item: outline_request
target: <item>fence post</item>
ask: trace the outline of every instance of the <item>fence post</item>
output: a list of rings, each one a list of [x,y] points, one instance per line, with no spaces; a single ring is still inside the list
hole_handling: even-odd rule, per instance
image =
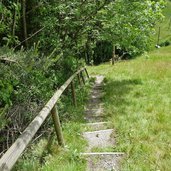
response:
[[[88,72],[86,68],[85,67],[85,71],[88,79],[90,78]]]
[[[161,28],[159,26],[158,34],[157,45],[159,45],[160,39]]]
[[[80,75],[80,73],[77,74],[79,84],[82,85]]]
[[[114,65],[115,61],[115,56],[116,50],[116,46],[114,46],[113,49],[112,61],[112,65]]]
[[[76,99],[75,89],[73,81],[72,80],[71,85],[72,97],[74,106],[77,106]]]
[[[170,18],[168,30],[170,29],[171,25],[171,18]]]
[[[64,145],[63,133],[62,135],[62,130],[59,118],[58,111],[56,105],[52,108],[51,112],[52,116],[52,118],[54,123],[55,131],[57,136],[58,142],[60,146],[64,147],[65,143]]]
[[[81,74],[80,72],[82,80],[85,85],[85,80],[82,72],[81,70]]]

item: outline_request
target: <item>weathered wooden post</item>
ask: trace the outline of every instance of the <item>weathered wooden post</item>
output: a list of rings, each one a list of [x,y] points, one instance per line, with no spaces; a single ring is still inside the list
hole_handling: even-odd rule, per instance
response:
[[[171,16],[170,18],[168,30],[170,29],[171,25]]]
[[[159,45],[160,39],[160,34],[161,30],[159,26],[158,34],[157,43],[157,45]]]
[[[77,74],[79,84],[82,85],[80,75],[80,73]]]
[[[85,85],[85,80],[82,72],[81,70],[81,74],[80,72],[82,80]]]
[[[65,146],[63,137],[62,130],[59,117],[58,112],[56,105],[52,108],[51,112],[52,116],[52,117],[54,124],[55,130],[57,137],[59,145],[63,147]]]
[[[86,68],[85,67],[85,71],[88,79],[90,78],[88,72]]]
[[[115,59],[115,55],[116,47],[114,45],[113,50],[112,61],[112,65],[114,65]]]
[[[72,97],[74,106],[77,106],[76,99],[75,89],[73,81],[71,83]]]

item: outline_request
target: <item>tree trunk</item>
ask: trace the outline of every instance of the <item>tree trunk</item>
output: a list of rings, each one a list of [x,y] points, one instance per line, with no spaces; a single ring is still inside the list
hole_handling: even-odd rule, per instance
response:
[[[171,18],[170,18],[168,30],[170,29],[171,25]]]
[[[160,31],[161,31],[159,26],[158,34],[157,45],[159,45],[160,39]]]
[[[115,57],[115,48],[117,47],[113,46],[113,50],[112,61],[112,65],[114,65]]]
[[[13,20],[12,25],[12,30],[11,33],[13,38],[15,36],[15,32],[16,22],[16,18],[17,12],[16,11],[16,7],[14,6]]]
[[[28,47],[27,34],[27,29],[26,16],[26,0],[22,0],[22,13],[23,27],[23,35],[25,40],[25,44],[26,48]]]

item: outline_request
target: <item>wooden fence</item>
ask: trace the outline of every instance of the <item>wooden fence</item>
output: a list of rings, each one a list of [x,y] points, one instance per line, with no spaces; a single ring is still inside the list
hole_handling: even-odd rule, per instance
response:
[[[76,98],[74,84],[74,79],[77,75],[78,80],[80,84],[84,83],[85,85],[85,81],[83,73],[84,71],[87,76],[89,79],[89,76],[86,68],[83,68],[79,70],[68,79],[54,94],[44,107],[34,119],[23,132],[19,137],[12,145],[2,157],[0,160],[0,171],[10,171],[27,146],[31,141],[34,136],[43,123],[50,113],[52,114],[52,118],[54,122],[55,131],[57,136],[58,142],[60,146],[64,147],[64,141],[61,127],[58,112],[56,105],[57,102],[60,97],[66,88],[70,85],[71,85],[72,95],[73,102],[76,107]]]

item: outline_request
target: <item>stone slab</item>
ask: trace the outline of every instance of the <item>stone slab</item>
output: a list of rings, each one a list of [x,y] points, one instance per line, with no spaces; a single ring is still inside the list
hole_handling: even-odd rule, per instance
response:
[[[87,163],[87,167],[86,171],[119,171],[121,160],[123,159],[124,155],[124,153],[119,153],[115,152],[117,153],[82,153],[82,155],[86,156]]]
[[[88,148],[87,149],[88,151],[92,149],[93,148],[99,148],[112,147],[115,143],[114,139],[111,136],[114,130],[112,129],[105,129],[107,130],[102,130],[89,132],[85,132],[83,133],[83,137],[87,140],[88,144]]]
[[[85,130],[89,130],[94,131],[105,129],[109,129],[109,123],[107,122],[96,122],[94,123],[90,123],[84,124],[85,128]]]

